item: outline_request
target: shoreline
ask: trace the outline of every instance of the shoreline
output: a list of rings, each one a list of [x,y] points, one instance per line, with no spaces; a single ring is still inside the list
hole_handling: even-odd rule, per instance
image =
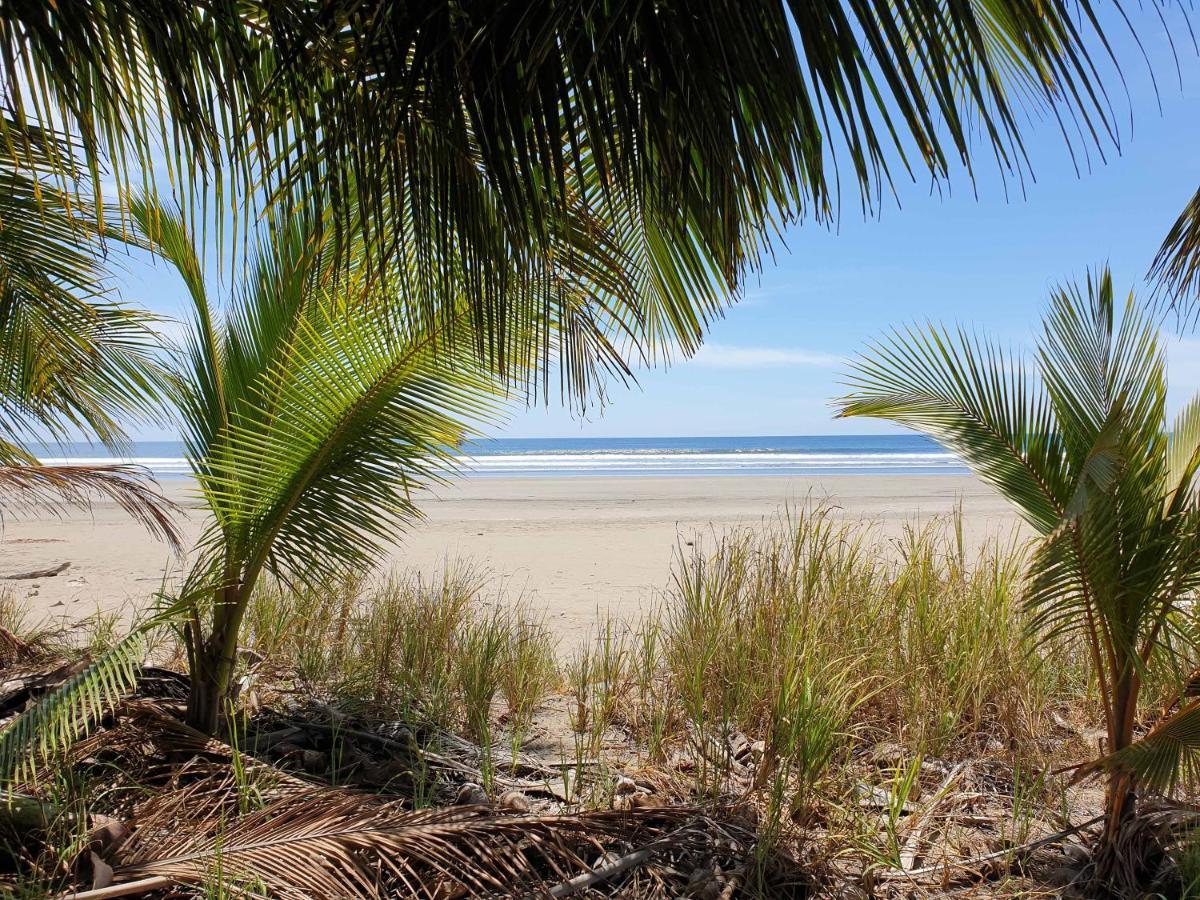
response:
[[[961,502],[966,544],[976,548],[989,536],[1011,534],[1018,521],[1002,498],[970,476],[942,474],[785,476],[754,473],[753,477],[726,475],[485,476],[463,478],[428,494],[421,504],[426,517],[397,538],[381,568],[434,571],[450,560],[464,560],[489,573],[510,599],[521,596],[566,645],[588,632],[599,612],[634,619],[668,583],[677,547],[697,534],[769,522],[785,508],[810,502],[829,502],[836,518],[872,520],[883,537],[899,537],[906,522],[948,514]],[[31,619],[81,619],[97,611],[131,610],[145,605],[167,577],[176,577],[186,567],[111,503],[97,503],[91,514],[25,516],[5,522],[0,539],[0,577],[70,563],[70,568],[55,577],[0,582],[17,601],[27,604]],[[163,492],[187,513],[182,523],[186,544],[197,539],[203,523],[193,501],[189,502],[190,478],[162,480]]]

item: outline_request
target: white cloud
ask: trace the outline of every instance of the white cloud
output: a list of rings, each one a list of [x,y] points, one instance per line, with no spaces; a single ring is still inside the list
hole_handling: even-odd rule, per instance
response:
[[[836,368],[846,361],[837,355],[792,348],[744,347],[716,344],[706,344],[692,357],[691,364],[711,368],[735,369],[778,368],[803,367]]]

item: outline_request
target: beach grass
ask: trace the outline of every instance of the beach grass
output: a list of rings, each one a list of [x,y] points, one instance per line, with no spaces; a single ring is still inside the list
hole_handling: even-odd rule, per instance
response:
[[[487,736],[496,698],[502,698],[515,722],[527,723],[537,705],[559,682],[555,640],[528,604],[492,588],[486,573],[468,563],[449,563],[437,574],[393,573],[381,576],[330,580],[298,589],[269,581],[256,594],[247,615],[245,650],[246,663],[264,672],[263,684],[287,680],[333,700],[350,712],[376,719],[417,721],[463,731],[479,741]]]
[[[616,728],[647,762],[663,762],[671,746],[683,740],[726,746],[734,733],[762,743],[761,780],[778,771],[803,798],[817,790],[830,770],[862,747],[892,744],[911,754],[937,756],[1002,751],[1016,760],[1042,764],[1045,735],[1064,725],[1086,732],[1097,714],[1083,645],[1070,637],[1034,646],[1021,600],[1024,548],[1015,534],[996,535],[972,553],[965,550],[959,519],[954,515],[906,525],[900,537],[886,538],[872,521],[842,520],[827,506],[812,504],[789,509],[760,526],[694,535],[680,541],[669,587],[637,622],[602,615],[588,639],[561,647],[527,600],[507,598],[478,567],[450,563],[434,576],[406,573],[333,581],[300,589],[269,582],[257,592],[246,621],[245,665],[260,672],[260,684],[287,680],[315,690],[358,716],[429,722],[482,742],[498,722],[525,733],[546,697],[564,695],[572,732],[586,736],[585,755],[596,756]],[[697,778],[706,792],[719,791],[726,773],[719,754],[705,753]],[[1146,700],[1152,704],[1170,688],[1165,683]]]

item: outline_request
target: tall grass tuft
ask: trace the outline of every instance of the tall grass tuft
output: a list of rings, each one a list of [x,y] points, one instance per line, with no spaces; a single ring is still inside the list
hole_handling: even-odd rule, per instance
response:
[[[624,670],[632,687],[619,697],[623,719],[640,743],[662,759],[676,745],[691,757],[698,792],[711,795],[751,789],[762,798],[761,837],[768,846],[791,826],[817,821],[828,802],[847,795],[858,755],[882,743],[898,746],[904,778],[919,758],[998,752],[1015,759],[1038,759],[1049,724],[1042,717],[1056,708],[1087,720],[1088,668],[1084,648],[1067,639],[1034,650],[1022,601],[1023,546],[1017,537],[987,540],[977,552],[968,553],[959,515],[911,524],[889,540],[874,523],[839,519],[828,505],[809,504],[789,509],[763,526],[702,535],[680,546],[672,582],[657,611],[632,630]],[[594,693],[611,679],[600,674],[604,631],[575,657],[572,682],[577,702],[577,727],[606,706]],[[746,779],[747,744],[753,748],[752,782],[739,788],[731,773]]]
[[[461,731],[484,743],[489,736],[494,702],[498,696],[506,700],[508,718],[526,729],[538,704],[558,685],[555,645],[550,634],[522,601],[509,602],[503,595],[489,591],[486,573],[466,565],[448,565],[435,577],[394,573],[375,579],[341,580],[297,589],[274,583],[260,588],[248,613],[244,646],[266,667],[291,671],[297,681],[335,698],[344,709],[372,717],[413,721]]]
[[[901,536],[886,543],[870,523],[838,521],[828,507],[811,505],[789,510],[769,526],[717,535],[708,549],[701,540],[679,558],[674,582],[665,603],[664,652],[681,704],[694,724],[719,729],[733,727],[764,736],[779,731],[783,705],[806,701],[808,687],[849,713],[861,704],[856,725],[933,755],[949,751],[955,743],[982,734],[1009,745],[1032,738],[1039,729],[1035,719],[1053,698],[1076,695],[1088,676],[1081,648],[1068,643],[1032,657],[1020,602],[1023,553],[1018,540],[990,540],[970,559],[965,552],[958,516],[905,526]]]

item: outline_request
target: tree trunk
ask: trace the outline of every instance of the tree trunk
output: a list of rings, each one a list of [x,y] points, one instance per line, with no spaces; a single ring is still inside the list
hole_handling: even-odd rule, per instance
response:
[[[1112,889],[1112,896],[1124,896],[1125,889],[1136,888],[1140,873],[1138,842],[1132,830],[1136,823],[1136,779],[1131,773],[1118,770],[1109,775],[1104,802],[1105,822],[1095,853],[1095,881]],[[1131,664],[1126,663],[1113,687],[1113,710],[1108,753],[1118,752],[1132,743],[1136,713],[1139,679]]]
[[[188,698],[186,720],[188,725],[208,735],[216,735],[224,702],[228,694],[228,678],[221,679],[219,659],[213,657],[207,641],[196,654],[191,675],[191,686]]]
[[[1124,772],[1115,772],[1109,778],[1105,794],[1105,823],[1101,838],[1101,847],[1112,847],[1116,845],[1122,829],[1134,816],[1136,812],[1135,782],[1133,776]]]
[[[212,634],[203,639],[198,635],[193,635],[194,652],[192,657],[191,686],[187,706],[187,724],[208,735],[215,735],[229,699],[231,681],[235,666],[240,626],[245,610],[246,595],[240,588],[232,587],[223,590],[214,609]]]

